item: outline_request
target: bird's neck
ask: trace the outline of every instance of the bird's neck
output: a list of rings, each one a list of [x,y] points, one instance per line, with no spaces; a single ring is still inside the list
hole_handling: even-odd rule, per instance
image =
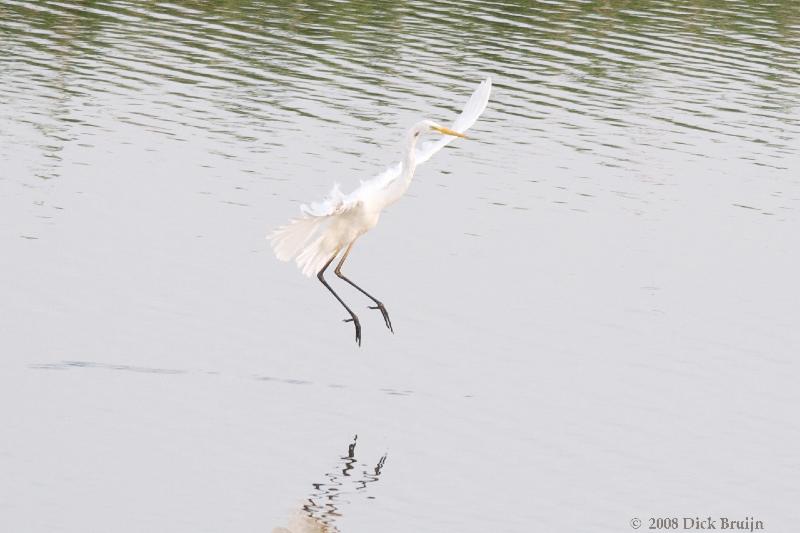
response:
[[[407,143],[402,164],[402,171],[401,175],[407,188],[412,180],[416,166],[416,151],[417,137],[411,136]]]
[[[399,175],[391,181],[385,190],[385,194],[381,197],[381,208],[384,208],[396,202],[409,188],[413,177],[416,165],[416,146],[417,138],[411,137],[406,143]]]

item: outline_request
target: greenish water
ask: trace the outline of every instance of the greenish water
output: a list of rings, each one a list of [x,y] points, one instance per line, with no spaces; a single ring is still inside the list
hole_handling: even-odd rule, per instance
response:
[[[301,513],[342,531],[626,531],[633,516],[756,515],[772,531],[788,531],[798,520],[800,426],[794,421],[798,379],[797,238],[800,223],[800,5],[797,1],[285,2],[1,1],[0,10],[0,410],[8,434],[0,444],[0,522],[14,531],[269,531]],[[357,350],[337,305],[320,286],[274,258],[263,235],[340,182],[346,191],[396,159],[401,131],[424,116],[447,125],[485,75],[495,80],[491,103],[466,142],[459,140],[421,167],[410,191],[353,250],[350,275],[387,303],[397,333],[391,336],[356,293],[345,293],[364,321],[364,347]],[[345,448],[357,433],[361,463]]]
[[[207,159],[226,154],[242,160],[237,167],[298,178],[298,167],[291,155],[315,154],[317,161],[306,161],[308,173],[333,165],[354,164],[348,156],[361,155],[365,141],[384,144],[396,137],[396,130],[423,112],[437,117],[456,110],[462,101],[451,94],[465,91],[482,75],[493,74],[498,89],[486,127],[496,123],[504,136],[494,149],[505,171],[535,161],[540,178],[574,176],[563,170],[565,159],[597,172],[593,165],[615,166],[614,176],[647,173],[654,163],[668,167],[692,161],[704,173],[732,171],[754,164],[766,175],[796,163],[799,9],[795,2],[606,2],[464,4],[396,2],[269,3],[251,2],[6,2],[2,4],[3,68],[3,158],[14,162],[5,174],[16,181],[33,175],[48,179],[66,173],[70,158],[57,165],[70,141],[91,149],[110,133],[119,140],[191,141]],[[733,168],[720,169],[718,163],[697,159],[734,159]],[[304,148],[292,147],[301,138],[307,140]],[[333,153],[318,157],[326,147]]]

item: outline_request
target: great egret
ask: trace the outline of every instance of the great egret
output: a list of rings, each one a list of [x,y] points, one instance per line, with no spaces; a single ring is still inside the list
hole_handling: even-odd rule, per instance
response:
[[[357,289],[376,304],[369,309],[380,309],[387,327],[393,332],[392,324],[385,305],[345,276],[341,271],[343,265],[357,239],[376,225],[383,209],[397,201],[409,188],[416,166],[426,161],[457,137],[465,137],[464,132],[471,127],[486,108],[491,89],[491,79],[487,78],[475,90],[462,112],[449,129],[429,120],[422,120],[408,130],[405,137],[405,147],[402,160],[391,165],[379,175],[365,182],[349,194],[342,194],[337,183],[323,201],[301,206],[302,216],[277,229],[268,236],[277,258],[283,261],[295,259],[298,266],[307,277],[314,274],[348,312],[351,317],[344,322],[354,322],[356,342],[361,345],[361,327],[358,317],[325,280],[324,272],[337,256],[343,251],[341,258],[334,271],[337,276]],[[426,141],[417,146],[420,139],[426,132],[437,132],[443,134],[442,138]]]

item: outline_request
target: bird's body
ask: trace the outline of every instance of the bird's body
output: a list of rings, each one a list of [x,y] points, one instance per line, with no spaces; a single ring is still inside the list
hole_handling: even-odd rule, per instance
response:
[[[377,224],[383,210],[403,196],[411,184],[417,165],[426,161],[456,137],[464,137],[463,133],[474,123],[486,107],[491,87],[491,80],[487,78],[474,92],[461,114],[450,129],[443,127],[429,120],[422,120],[408,130],[404,140],[404,150],[402,159],[371,180],[364,182],[350,194],[342,194],[337,184],[323,201],[301,206],[302,216],[275,230],[269,237],[276,255],[282,261],[294,259],[303,273],[308,276],[315,274],[349,312],[356,328],[356,338],[360,345],[360,324],[356,316],[327,283],[323,276],[324,271],[339,254],[344,251],[342,258],[335,270],[336,274],[375,302],[375,308],[381,310],[387,326],[392,329],[388,314],[381,303],[341,274],[341,267],[355,241]],[[442,133],[445,137],[420,143],[423,134],[430,131]]]

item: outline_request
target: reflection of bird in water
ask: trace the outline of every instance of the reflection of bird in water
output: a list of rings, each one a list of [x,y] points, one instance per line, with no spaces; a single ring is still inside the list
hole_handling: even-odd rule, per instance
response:
[[[318,279],[333,295],[351,316],[345,322],[354,322],[356,342],[361,345],[361,328],[359,319],[323,277],[325,271],[338,255],[343,253],[333,273],[375,302],[370,308],[380,310],[387,327],[393,332],[392,324],[385,305],[345,276],[341,271],[343,265],[357,239],[376,225],[383,209],[397,201],[409,188],[416,166],[426,161],[456,137],[466,137],[462,134],[472,126],[486,108],[491,88],[491,81],[488,77],[473,93],[462,112],[449,129],[429,120],[422,120],[407,130],[402,160],[391,165],[383,172],[372,179],[362,183],[358,188],[349,194],[343,194],[336,185],[322,202],[301,206],[302,216],[275,230],[269,237],[276,256],[283,261],[294,259],[304,274],[308,276],[316,274]],[[422,136],[429,132],[438,132],[446,137],[417,144]]]
[[[280,527],[274,528],[272,533],[333,533],[337,530],[330,528],[321,522],[298,511],[289,520],[288,528]]]
[[[325,474],[326,481],[322,483],[314,483],[312,493],[300,509],[290,517],[288,528],[280,527],[275,528],[272,533],[339,533],[339,529],[335,525],[335,520],[341,516],[341,505],[350,501],[341,499],[349,495],[362,494],[369,484],[376,482],[380,477],[387,455],[383,455],[374,468],[362,470],[359,475],[356,465],[355,451],[357,435],[349,446],[347,455],[341,457],[339,462],[334,470]],[[346,486],[348,481],[354,485],[354,490],[348,490]],[[374,499],[370,495],[366,499]],[[366,467],[363,463],[359,466]]]

